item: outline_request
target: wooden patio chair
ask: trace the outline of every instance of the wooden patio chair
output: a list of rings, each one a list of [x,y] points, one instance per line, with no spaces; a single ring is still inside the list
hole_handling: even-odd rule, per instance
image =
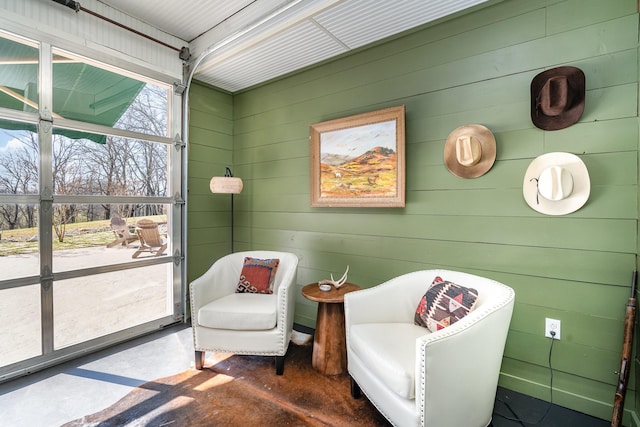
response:
[[[113,247],[119,244],[129,247],[129,244],[134,241],[138,240],[138,235],[130,233],[129,228],[125,220],[119,217],[115,216],[111,218],[111,228],[113,232],[115,237],[114,241],[107,244],[107,248]]]
[[[146,252],[152,253],[156,256],[159,256],[163,254],[167,247],[166,240],[160,235],[157,222],[147,219],[141,219],[136,224],[136,232],[140,242],[140,246],[132,256],[132,258],[137,258],[141,253]]]

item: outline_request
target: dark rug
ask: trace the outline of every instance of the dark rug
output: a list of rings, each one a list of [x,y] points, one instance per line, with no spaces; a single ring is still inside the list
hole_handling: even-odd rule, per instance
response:
[[[285,357],[285,367],[283,376],[275,375],[274,357],[242,356],[236,354],[207,367],[201,371],[191,369],[177,375],[149,382],[133,390],[124,398],[102,411],[65,424],[64,427],[88,426],[111,427],[155,426],[159,427],[208,426],[389,426],[388,422],[382,417],[364,396],[359,399],[352,399],[348,374],[326,376],[318,373],[311,367],[312,345],[296,345],[292,343]]]

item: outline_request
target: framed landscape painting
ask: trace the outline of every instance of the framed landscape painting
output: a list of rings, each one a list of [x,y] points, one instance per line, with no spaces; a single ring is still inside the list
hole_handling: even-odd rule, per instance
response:
[[[405,207],[405,201],[405,106],[399,106],[313,124],[310,128],[311,192],[311,206],[336,207]]]

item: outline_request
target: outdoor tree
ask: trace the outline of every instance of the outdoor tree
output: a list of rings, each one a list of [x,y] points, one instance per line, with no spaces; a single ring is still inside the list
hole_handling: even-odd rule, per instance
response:
[[[75,140],[55,135],[53,141],[53,184],[54,200],[56,195],[72,195],[83,194],[89,180],[84,172],[84,159],[82,155],[82,140]],[[59,242],[64,242],[67,224],[75,222],[78,212],[75,205],[71,204],[60,204],[54,203],[53,210],[53,227]]]
[[[93,143],[87,146],[86,150],[87,168],[89,173],[93,178],[91,185],[91,194],[118,196],[126,195],[131,173],[130,172],[131,144],[127,144],[126,138],[108,136],[105,145]],[[104,213],[103,219],[109,219],[112,213],[110,204],[101,204]],[[131,216],[130,209],[127,207],[116,213],[119,216]]]
[[[135,195],[146,196],[166,196],[167,190],[167,178],[168,146],[148,141],[139,140],[135,141],[127,140],[128,177],[130,180],[126,186],[127,190]],[[167,136],[167,115],[168,91],[158,86],[148,84],[142,90],[115,126],[150,135]],[[136,207],[136,213],[144,215],[156,215],[162,213],[162,205],[145,204]]]
[[[58,241],[64,242],[67,225],[76,221],[97,218],[108,219],[115,214],[121,217],[162,214],[163,205],[144,203],[143,197],[166,196],[168,189],[168,159],[170,146],[160,143],[109,135],[103,145],[86,138],[72,138],[55,132],[52,139],[53,213],[53,225]],[[39,193],[39,148],[36,131],[7,131],[18,143],[0,152],[0,194],[21,195]],[[169,91],[162,87],[147,83],[113,127],[149,135],[167,136],[167,116]],[[36,205],[1,203],[0,208],[0,229],[32,227],[37,224]],[[136,203],[112,204],[107,203],[91,204],[76,204],[60,203],[55,200],[65,196],[122,196],[141,197]]]
[[[35,194],[38,189],[38,146],[36,134],[23,130],[15,139],[14,149],[0,157],[0,194],[11,194],[16,195]],[[17,204],[0,204],[0,228],[11,229],[27,227],[33,227],[35,223],[35,207],[28,205],[23,205]]]

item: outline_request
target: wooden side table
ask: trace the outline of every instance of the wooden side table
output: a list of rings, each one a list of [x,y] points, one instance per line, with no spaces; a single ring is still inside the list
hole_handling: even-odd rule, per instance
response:
[[[344,295],[349,292],[360,290],[360,286],[347,282],[337,289],[332,286],[330,291],[321,291],[317,283],[308,284],[302,288],[302,293],[305,298],[318,303],[318,308],[312,358],[312,366],[322,374],[331,375],[337,375],[345,372],[347,364],[344,307]]]

